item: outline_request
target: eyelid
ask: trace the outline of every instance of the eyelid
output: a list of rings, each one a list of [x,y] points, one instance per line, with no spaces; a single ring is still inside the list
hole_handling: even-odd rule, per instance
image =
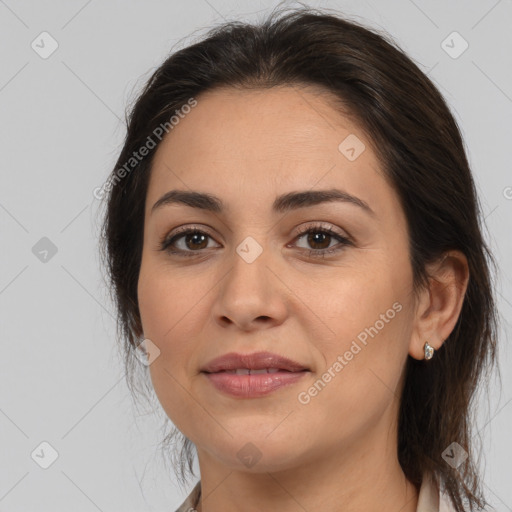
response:
[[[200,224],[185,224],[175,228],[169,232],[164,235],[161,240],[165,241],[166,240],[171,239],[177,235],[191,231],[200,231],[208,235],[213,238],[212,229],[208,225]]]
[[[299,236],[313,229],[317,229],[320,231],[324,230],[325,231],[330,231],[342,238],[351,240],[352,237],[345,231],[341,232],[333,223],[328,223],[322,224],[321,221],[311,221],[310,223],[306,223],[306,225],[303,225],[298,228],[298,236]]]

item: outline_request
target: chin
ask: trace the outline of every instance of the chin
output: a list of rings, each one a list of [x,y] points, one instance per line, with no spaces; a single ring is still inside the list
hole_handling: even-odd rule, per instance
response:
[[[291,435],[289,430],[284,429],[278,433],[275,429],[277,424],[274,422],[271,428],[267,424],[262,430],[256,431],[249,429],[238,428],[236,432],[228,428],[233,437],[226,433],[220,439],[210,438],[204,443],[198,443],[208,455],[218,460],[227,468],[231,470],[259,473],[283,471],[294,467],[302,463],[300,459],[306,456],[307,451],[311,448],[306,445],[306,439],[297,439]]]

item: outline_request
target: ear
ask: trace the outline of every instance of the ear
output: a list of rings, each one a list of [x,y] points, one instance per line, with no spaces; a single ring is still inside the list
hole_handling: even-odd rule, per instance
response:
[[[439,349],[453,330],[460,315],[469,279],[469,268],[465,255],[459,251],[448,251],[437,261],[427,266],[428,277],[428,287],[421,290],[417,301],[413,332],[409,347],[409,355],[416,359],[424,359],[424,346],[427,341],[435,349]]]

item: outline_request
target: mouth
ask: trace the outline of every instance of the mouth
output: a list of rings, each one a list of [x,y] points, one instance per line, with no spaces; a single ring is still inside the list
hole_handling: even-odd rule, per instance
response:
[[[218,372],[210,372],[213,373],[224,373],[240,375],[253,375],[269,373],[287,372],[291,373],[289,371],[284,369],[272,367],[272,368],[255,369],[243,368],[239,368],[235,370],[221,370]]]
[[[230,353],[215,359],[202,368],[201,372],[216,389],[224,394],[239,398],[255,398],[265,396],[286,386],[292,385],[304,377],[310,370],[302,364],[287,358],[267,352],[261,352],[250,354],[244,354]]]
[[[280,371],[297,372],[309,370],[306,366],[283,356],[267,352],[257,352],[248,354],[229,353],[214,359],[204,366],[201,371],[206,373],[231,372],[246,372],[275,373]]]

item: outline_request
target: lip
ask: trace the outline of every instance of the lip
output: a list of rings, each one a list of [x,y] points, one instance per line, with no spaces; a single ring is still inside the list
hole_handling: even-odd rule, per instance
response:
[[[249,354],[229,353],[214,359],[201,368],[201,371],[207,373],[216,373],[222,371],[246,368],[250,370],[259,370],[267,368],[274,368],[291,372],[298,372],[309,369],[307,367],[297,362],[282,356],[268,352],[258,352]]]
[[[244,398],[253,398],[265,396],[279,389],[297,382],[310,370],[300,363],[279,355],[268,352],[259,352],[250,354],[228,353],[209,362],[201,371],[215,388],[222,392],[235,397]],[[233,372],[238,369],[246,369],[250,371],[246,374],[240,374]],[[272,369],[272,373],[261,373],[265,369]],[[261,370],[256,375],[249,372]]]

